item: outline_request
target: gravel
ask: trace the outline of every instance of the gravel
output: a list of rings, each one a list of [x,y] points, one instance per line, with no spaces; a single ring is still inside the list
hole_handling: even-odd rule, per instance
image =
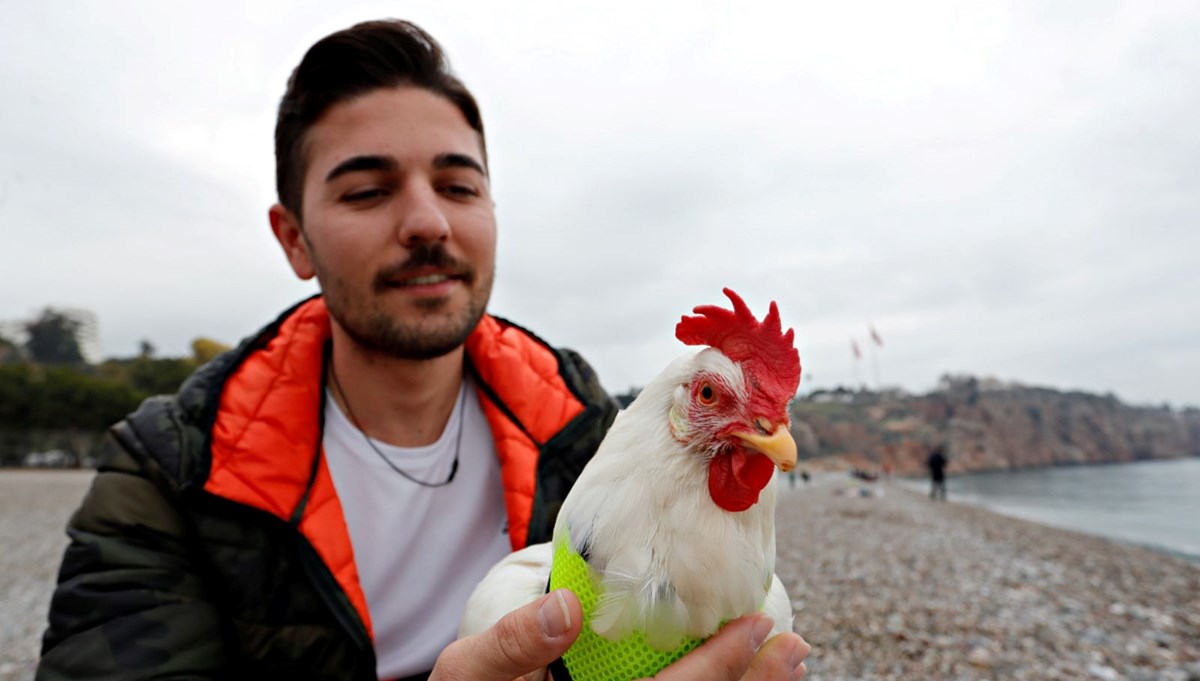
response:
[[[46,615],[58,568],[67,540],[64,530],[69,517],[81,500],[94,475],[93,471],[0,470],[0,554],[0,681],[25,681],[32,678],[40,646],[40,639],[46,624]]]
[[[932,502],[922,495],[887,483],[863,484],[830,475],[795,490],[783,488],[777,516],[778,572],[791,594],[797,613],[794,627],[813,645],[807,678],[822,681],[858,679],[1064,679],[1200,681],[1200,566],[1168,555],[1002,516],[966,505]],[[27,681],[32,678],[48,603],[66,538],[62,529],[90,483],[90,471],[0,471],[0,640],[0,681]]]
[[[797,611],[794,628],[814,646],[808,659],[809,679],[1127,679],[1200,680],[1200,565],[1138,547],[1002,516],[971,506],[930,501],[928,497],[890,484],[862,484],[835,477],[782,494],[777,515],[778,570]]]

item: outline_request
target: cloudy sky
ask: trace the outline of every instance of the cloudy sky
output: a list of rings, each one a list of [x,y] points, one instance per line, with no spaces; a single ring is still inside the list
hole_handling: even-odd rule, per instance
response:
[[[1200,405],[1200,10],[1194,0],[1065,0],[1058,2],[603,2],[387,2],[0,2],[0,321],[28,318],[46,305],[91,309],[98,317],[101,354],[130,356],[146,338],[164,355],[183,355],[197,335],[233,343],[316,289],[294,279],[269,231],[265,211],[273,199],[273,113],[288,74],[312,41],[357,21],[389,15],[415,20],[441,40],[484,109],[500,230],[499,263],[492,310],[584,353],[612,391],[643,384],[680,351],[673,324],[694,305],[722,302],[721,286],[732,286],[757,310],[777,299],[785,322],[796,328],[807,390],[855,382],[852,338],[864,349],[856,379],[924,392],[945,372],[1116,394],[1132,402]],[[884,339],[879,349],[868,338],[871,323]]]

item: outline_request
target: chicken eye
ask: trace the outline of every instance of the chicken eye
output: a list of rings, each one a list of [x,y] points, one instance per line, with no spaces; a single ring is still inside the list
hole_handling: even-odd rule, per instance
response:
[[[707,406],[713,405],[716,401],[716,394],[714,388],[709,384],[706,383],[701,386],[699,393],[699,400],[702,405]]]

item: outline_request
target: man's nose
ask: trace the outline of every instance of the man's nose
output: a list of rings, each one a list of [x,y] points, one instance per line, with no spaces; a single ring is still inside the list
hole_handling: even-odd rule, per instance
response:
[[[450,235],[450,225],[442,209],[439,196],[432,187],[410,187],[405,191],[401,201],[397,227],[398,237],[402,244],[427,243],[445,241]]]

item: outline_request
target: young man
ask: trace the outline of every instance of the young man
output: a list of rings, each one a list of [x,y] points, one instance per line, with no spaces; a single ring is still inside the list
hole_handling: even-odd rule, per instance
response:
[[[196,372],[173,398],[154,398],[110,431],[94,486],[73,518],[37,678],[511,679],[540,672],[580,634],[580,603],[569,591],[549,594],[478,636],[454,642],[457,621],[470,591],[492,564],[513,549],[549,539],[558,507],[615,416],[616,407],[579,355],[551,347],[522,328],[485,313],[493,279],[496,233],[481,118],[472,96],[449,70],[435,40],[410,23],[369,22],[332,35],[313,45],[289,80],[275,129],[279,203],[270,209],[270,224],[297,277],[318,279],[322,295],[302,302],[237,348]],[[777,637],[755,654],[765,635],[760,618],[745,618],[675,666],[663,678],[785,678],[802,669],[807,647],[796,635]]]

